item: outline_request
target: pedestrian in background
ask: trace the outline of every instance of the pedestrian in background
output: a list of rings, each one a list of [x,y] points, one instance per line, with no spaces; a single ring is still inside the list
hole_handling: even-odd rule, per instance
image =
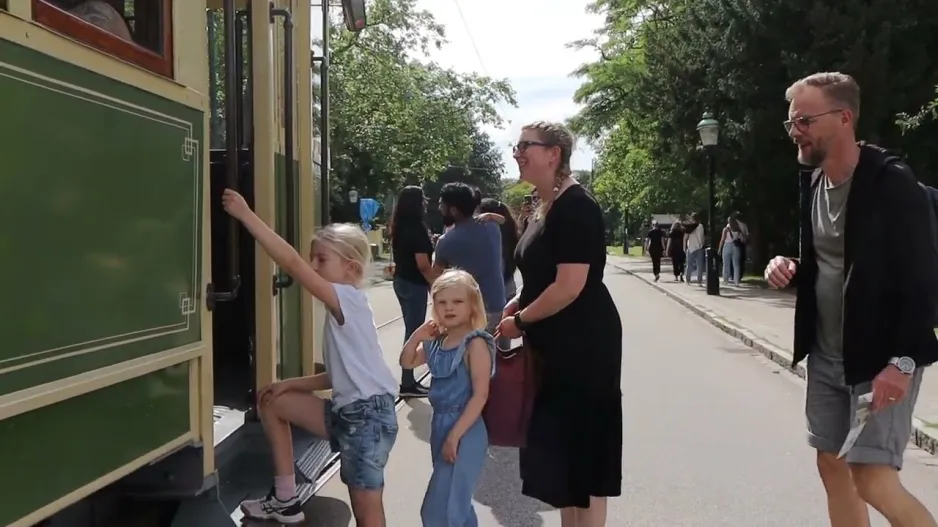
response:
[[[654,281],[657,282],[660,278],[661,262],[664,251],[664,232],[660,229],[657,221],[652,221],[651,228],[646,236],[645,246],[652,262]]]

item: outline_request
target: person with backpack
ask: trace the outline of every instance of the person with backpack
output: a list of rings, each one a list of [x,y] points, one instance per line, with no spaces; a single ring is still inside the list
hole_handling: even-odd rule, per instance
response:
[[[869,527],[868,503],[894,526],[936,526],[933,515],[903,487],[898,475],[912,430],[912,417],[924,369],[938,360],[938,343],[934,331],[938,292],[938,255],[930,190],[919,185],[911,169],[879,147],[856,141],[855,132],[860,103],[860,89],[852,77],[841,73],[817,73],[794,83],[785,93],[791,107],[785,129],[797,146],[799,162],[816,168],[809,181],[802,185],[800,222],[801,236],[800,258],[777,256],[767,266],[765,276],[772,288],[793,287],[797,289],[793,367],[807,357],[806,413],[809,445],[817,451],[817,465],[828,499],[828,511],[832,527]],[[870,397],[872,412],[857,437],[849,436],[860,401]],[[886,251],[896,224],[908,229],[903,258]]]

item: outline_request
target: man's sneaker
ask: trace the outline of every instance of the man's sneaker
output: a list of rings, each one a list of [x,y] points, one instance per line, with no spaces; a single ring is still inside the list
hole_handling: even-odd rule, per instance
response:
[[[401,385],[399,388],[399,395],[403,398],[424,398],[428,397],[429,389],[418,382],[412,384],[407,386]]]
[[[280,501],[276,496],[272,489],[265,498],[244,501],[240,503],[240,508],[247,518],[261,520],[274,520],[283,524],[297,524],[304,521],[305,516],[298,498],[294,497],[287,501]]]

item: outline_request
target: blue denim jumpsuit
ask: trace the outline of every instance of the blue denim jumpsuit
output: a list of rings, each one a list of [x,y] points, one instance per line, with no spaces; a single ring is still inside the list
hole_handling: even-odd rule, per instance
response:
[[[450,431],[461,415],[472,394],[471,376],[465,357],[468,342],[477,337],[483,338],[492,355],[494,372],[494,339],[487,333],[480,330],[469,334],[457,348],[445,349],[441,347],[442,339],[424,342],[427,360],[432,377],[429,398],[433,411],[430,440],[433,470],[421,509],[421,518],[424,527],[478,527],[478,520],[472,504],[472,498],[486,458],[488,443],[487,430],[481,417],[471,426],[461,439],[455,463],[451,464],[442,459],[442,447]]]

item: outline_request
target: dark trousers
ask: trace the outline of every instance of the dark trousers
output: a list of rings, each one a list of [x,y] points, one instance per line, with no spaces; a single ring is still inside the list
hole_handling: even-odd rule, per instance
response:
[[[660,275],[661,268],[662,252],[651,252],[650,255],[652,262],[653,269],[653,273],[656,277]]]
[[[405,344],[410,337],[426,320],[429,288],[426,284],[419,284],[400,278],[394,278],[393,287],[401,308],[402,316],[405,328],[404,339]],[[413,369],[403,369],[401,383],[404,386],[412,386],[415,381]]]
[[[736,247],[739,254],[739,259],[741,271],[741,275],[745,274],[746,266],[746,254],[747,244],[741,244]]]
[[[674,276],[677,278],[683,275],[685,270],[686,254],[682,251],[676,253],[671,256],[673,271]]]

